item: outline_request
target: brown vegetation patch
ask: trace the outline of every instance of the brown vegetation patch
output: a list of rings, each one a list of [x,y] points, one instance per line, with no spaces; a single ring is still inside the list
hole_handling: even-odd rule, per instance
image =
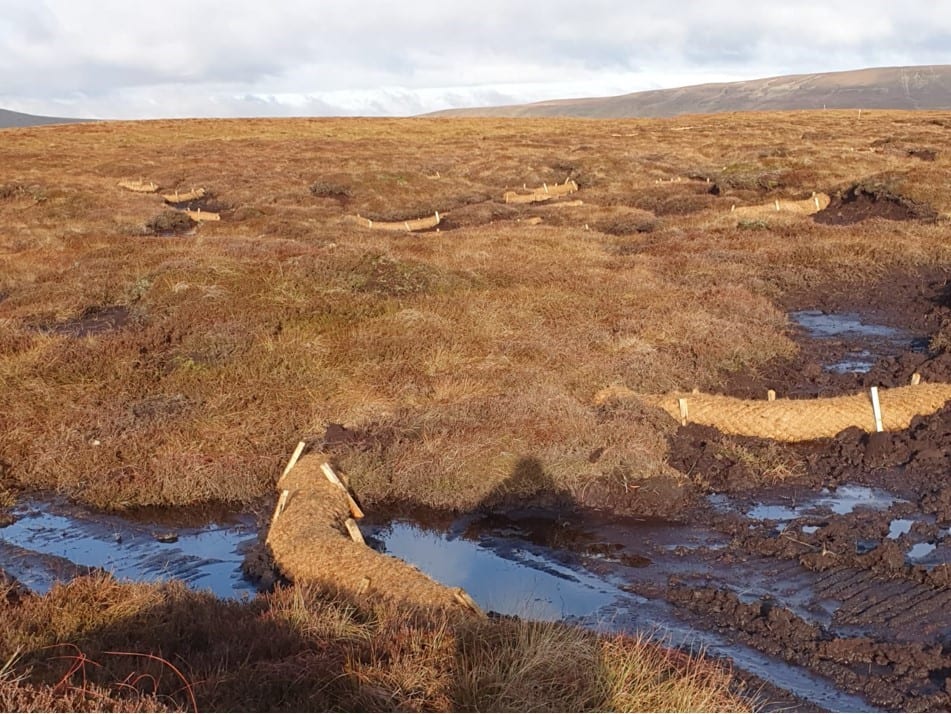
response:
[[[45,187],[39,184],[26,184],[14,182],[12,183],[0,184],[0,200],[12,200],[24,198],[28,198],[34,201],[40,201],[45,199],[47,191]]]
[[[938,150],[931,148],[912,148],[907,150],[908,156],[922,160],[932,162],[936,160],[938,155]]]
[[[189,233],[198,224],[187,213],[180,211],[164,211],[151,219],[146,224],[146,230],[152,235],[165,237],[172,236],[181,236]]]
[[[656,216],[649,212],[636,209],[626,209],[622,207],[612,211],[609,216],[594,223],[593,227],[600,232],[620,237],[653,232],[658,227],[659,222]]]
[[[314,197],[333,199],[337,201],[342,205],[346,205],[353,196],[353,192],[350,186],[343,182],[334,180],[318,179],[309,185],[309,191]]]
[[[699,182],[686,182],[666,185],[657,185],[653,184],[641,187],[624,200],[624,204],[660,217],[671,216],[685,216],[709,209],[715,205],[716,198],[708,184]]]
[[[339,457],[368,501],[400,500],[461,509],[477,506],[529,459],[540,464],[539,489],[520,481],[516,490],[533,499],[546,492],[638,509],[638,483],[671,474],[662,426],[631,412],[600,414],[589,396],[605,384],[622,383],[641,393],[715,389],[736,374],[752,374],[794,350],[779,302],[784,294],[835,276],[846,292],[896,269],[951,261],[942,227],[915,221],[884,241],[874,221],[860,235],[815,223],[770,221],[749,231],[724,218],[730,205],[764,202],[762,175],[782,178],[771,197],[786,201],[820,186],[848,186],[871,176],[897,176],[889,190],[946,213],[947,156],[916,162],[888,153],[854,150],[890,132],[892,114],[856,123],[851,113],[747,114],[693,121],[689,132],[660,119],[590,124],[573,122],[303,120],[118,123],[24,130],[0,151],[10,200],[0,201],[0,251],[6,254],[0,288],[11,293],[0,305],[0,382],[9,388],[0,452],[19,486],[42,485],[100,505],[253,498],[271,491],[275,464],[301,433],[321,433],[329,422],[354,430],[392,429],[405,436],[378,448],[342,448]],[[202,241],[130,241],[127,226],[139,225],[158,198],[102,188],[132,174],[142,155],[150,159],[149,178],[162,186],[214,186],[244,217]],[[148,320],[129,328],[64,341],[23,327],[33,316],[55,325],[90,305],[128,305]],[[566,177],[585,186],[584,206],[546,214],[540,226],[528,225],[541,210],[501,201],[499,187],[560,185]],[[451,209],[443,231],[422,239],[388,240],[341,220],[340,190],[349,194],[347,212],[393,222]],[[940,146],[942,127],[926,113],[911,115],[915,147]],[[187,394],[188,407],[169,415],[140,405]],[[180,213],[155,229],[193,230]],[[672,176],[701,176],[705,180],[653,183]],[[722,172],[726,194],[708,193]],[[53,134],[63,139],[54,158],[48,147]],[[183,151],[202,159],[182,164]]]
[[[118,305],[110,306],[95,306],[87,308],[78,317],[63,321],[39,324],[35,328],[41,331],[71,337],[80,338],[92,335],[97,335],[121,329],[129,323],[131,316],[128,306]]]
[[[339,711],[498,711],[749,710],[749,703],[731,693],[733,683],[729,670],[696,657],[667,650],[640,639],[620,636],[605,638],[557,623],[534,623],[508,619],[461,622],[443,613],[408,613],[384,604],[364,607],[318,595],[315,588],[296,585],[247,602],[223,601],[173,583],[158,585],[119,584],[106,576],[91,576],[55,587],[47,596],[0,600],[0,706],[10,711]]]

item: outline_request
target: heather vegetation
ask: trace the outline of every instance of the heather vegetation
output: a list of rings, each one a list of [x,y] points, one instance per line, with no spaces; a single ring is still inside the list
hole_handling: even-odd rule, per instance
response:
[[[862,281],[894,268],[945,262],[948,251],[940,222],[950,207],[943,183],[948,158],[936,150],[944,126],[930,114],[825,112],[744,115],[659,121],[343,120],[142,122],[11,130],[4,133],[0,244],[6,257],[0,277],[0,363],[5,405],[0,445],[6,488],[49,488],[106,508],[216,500],[242,501],[269,493],[282,460],[300,437],[320,438],[329,422],[342,424],[355,434],[335,455],[366,502],[399,499],[445,508],[470,509],[507,484],[522,459],[536,459],[545,479],[520,479],[515,498],[550,489],[587,504],[626,507],[631,486],[647,478],[678,478],[664,464],[663,424],[630,408],[595,409],[591,395],[613,383],[646,393],[698,387],[713,391],[724,374],[756,367],[794,349],[774,300],[784,292],[825,280]],[[817,190],[838,198],[858,189],[914,209],[914,221],[872,220],[855,226],[826,225],[801,216],[737,221],[731,207],[808,197]],[[216,223],[171,222],[158,195],[124,192],[115,184],[126,177],[154,182],[166,192],[204,186],[224,218]],[[582,206],[503,204],[503,190],[559,182],[577,181]],[[357,213],[372,220],[406,220],[436,211],[445,216],[440,231],[383,235],[344,219]],[[167,225],[174,235],[158,236],[146,226]]]
[[[56,588],[48,596],[0,599],[0,707],[5,711],[605,711],[749,710],[747,702],[731,693],[729,672],[646,641],[622,637],[603,638],[563,625],[516,621],[453,621],[444,615],[398,612],[384,607],[358,608],[303,587],[281,590],[248,603],[225,602],[174,583],[164,586],[116,583],[109,578],[87,577]]]
[[[725,379],[795,353],[780,297],[822,283],[858,284],[900,270],[949,264],[946,120],[934,113],[830,111],[695,117],[666,120],[202,120],[96,124],[4,130],[0,161],[0,508],[24,491],[50,490],[105,509],[218,502],[245,503],[270,495],[287,455],[300,438],[325,446],[364,504],[402,502],[452,510],[559,500],[635,514],[676,514],[689,478],[666,463],[672,419],[635,401],[595,403],[594,394],[614,384],[645,394],[700,388],[714,393]],[[9,707],[187,707],[193,694],[202,708],[733,709],[722,674],[650,646],[527,623],[403,623],[391,614],[358,612],[297,587],[241,606],[172,588],[124,585],[94,579],[74,582],[43,599],[8,597],[0,641],[0,701]],[[153,194],[121,190],[124,178],[156,183],[163,193],[205,188],[199,209],[221,213],[221,221],[195,223]],[[503,191],[561,183],[575,180],[581,205],[503,203]],[[632,679],[642,667],[634,657],[653,658],[656,684],[699,682],[692,699],[656,699]],[[832,201],[819,216],[775,212],[740,218],[734,208],[807,199],[825,193]],[[348,218],[405,222],[440,212],[439,231],[378,233]],[[568,699],[554,701],[521,685],[528,680],[557,681]],[[107,652],[151,652],[186,670],[180,678],[163,662]]]

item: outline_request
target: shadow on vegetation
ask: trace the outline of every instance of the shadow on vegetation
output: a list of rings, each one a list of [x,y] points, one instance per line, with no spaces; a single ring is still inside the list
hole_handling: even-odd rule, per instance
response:
[[[9,593],[0,603],[4,625],[0,638],[0,708],[9,711],[150,711],[173,710],[233,711],[546,710],[627,710],[636,703],[648,709],[690,707],[689,700],[669,700],[686,693],[689,686],[703,684],[721,701],[692,702],[693,706],[734,708],[743,704],[726,693],[727,676],[719,669],[699,667],[690,657],[625,638],[605,639],[564,625],[522,622],[513,619],[457,620],[430,613],[409,613],[382,606],[359,607],[341,600],[331,600],[306,587],[281,589],[248,602],[223,601],[174,583],[159,586],[117,583],[108,576],[88,576],[59,586],[44,598]]]
[[[552,477],[546,472],[543,464],[537,457],[523,456],[515,464],[510,475],[491,490],[482,501],[479,508],[484,509],[502,509],[516,505],[523,506],[528,503],[537,507],[557,509],[575,505],[572,495],[564,489],[559,488]]]

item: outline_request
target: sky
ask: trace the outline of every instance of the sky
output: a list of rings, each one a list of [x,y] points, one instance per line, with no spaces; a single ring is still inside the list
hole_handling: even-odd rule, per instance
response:
[[[783,75],[888,66],[951,63],[951,2],[932,0],[881,0],[757,2],[753,0],[405,0],[312,0],[0,0],[0,108],[36,114],[85,118],[380,115],[403,116],[456,107],[493,105],[561,98],[616,95],[643,90]]]

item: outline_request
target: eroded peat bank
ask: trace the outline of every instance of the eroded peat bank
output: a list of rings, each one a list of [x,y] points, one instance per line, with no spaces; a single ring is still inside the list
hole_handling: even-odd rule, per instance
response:
[[[745,435],[708,421],[700,405],[709,395],[803,407],[879,388],[887,425],[891,391],[917,384],[936,394],[951,381],[951,324],[947,118],[929,112],[798,112],[622,121],[466,120],[210,120],[91,124],[3,130],[0,157],[0,500],[9,525],[1,529],[10,626],[0,640],[0,701],[97,708],[222,708],[251,701],[273,708],[394,708],[733,709],[747,706],[947,710],[951,659],[948,638],[951,408],[941,402],[889,431],[877,432],[870,404],[850,427],[807,441]],[[243,539],[265,529],[282,466],[298,440],[328,457],[369,515],[368,544],[409,560],[503,616],[475,622],[404,613],[367,592],[342,592],[329,576],[253,596],[241,569],[261,573],[261,547]],[[205,526],[142,521],[142,509],[210,508],[240,514],[224,553],[189,549]],[[543,663],[537,690],[512,688],[519,662]],[[132,586],[75,567],[108,569],[114,576],[174,581]],[[60,586],[30,575],[31,557],[59,573]],[[665,697],[630,678],[648,664]],[[559,670],[555,653],[571,647],[583,666]],[[79,520],[89,532],[71,551],[69,532]],[[178,586],[214,587],[221,599]],[[139,555],[120,557],[119,539]]]

